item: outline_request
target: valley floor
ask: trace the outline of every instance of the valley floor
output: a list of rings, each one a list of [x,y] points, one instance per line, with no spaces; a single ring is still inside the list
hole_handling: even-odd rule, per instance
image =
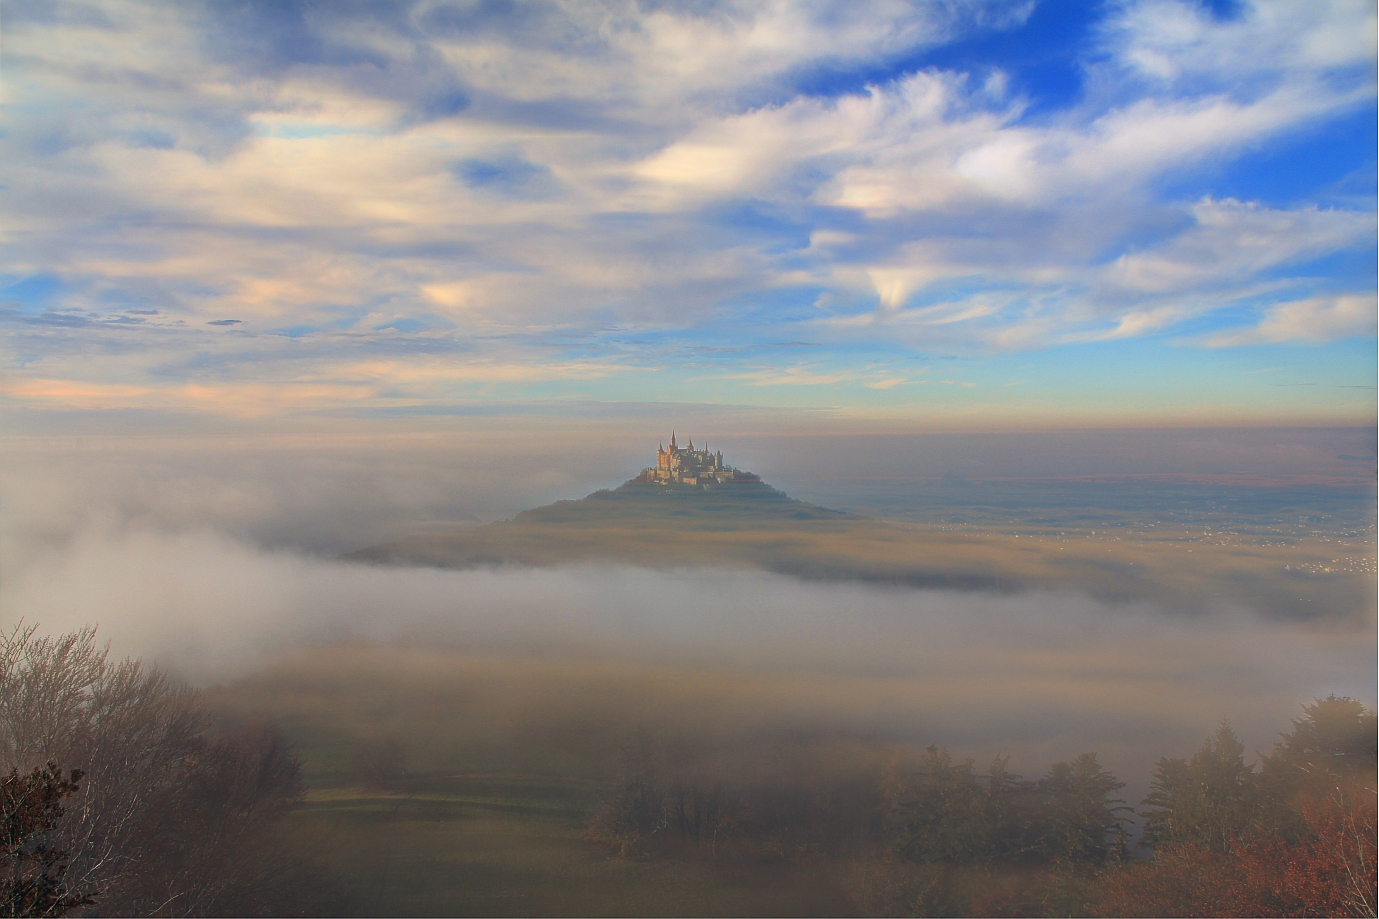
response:
[[[507,775],[459,776],[413,776],[396,793],[347,786],[313,791],[295,818],[294,832],[320,852],[352,915],[441,916],[678,916],[808,916],[847,915],[855,909],[841,890],[814,872],[796,865],[754,866],[749,877],[741,869],[698,859],[612,859],[585,839],[584,823],[596,792],[589,783],[569,778]]]

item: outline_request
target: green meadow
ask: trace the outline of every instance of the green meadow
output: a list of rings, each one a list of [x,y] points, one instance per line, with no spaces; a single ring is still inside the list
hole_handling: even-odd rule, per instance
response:
[[[313,791],[295,818],[294,832],[318,848],[349,914],[414,916],[635,915],[836,915],[851,912],[845,895],[797,866],[754,866],[751,874],[704,860],[612,858],[585,839],[585,819],[597,793],[588,783],[560,776],[466,775],[411,775],[397,791],[388,792],[347,785]]]

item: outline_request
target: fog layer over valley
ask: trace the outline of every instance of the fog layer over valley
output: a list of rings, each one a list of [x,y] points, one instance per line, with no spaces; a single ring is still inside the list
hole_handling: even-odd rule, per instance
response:
[[[842,730],[987,754],[1005,749],[1034,769],[1081,750],[1097,749],[1108,764],[1141,770],[1158,755],[1189,751],[1225,715],[1251,748],[1265,748],[1302,701],[1334,691],[1374,702],[1373,621],[1361,611],[1294,622],[1227,598],[1180,606],[1165,602],[1099,600],[1068,589],[992,594],[802,581],[761,571],[696,568],[649,570],[611,564],[451,571],[354,565],[330,557],[382,537],[492,518],[634,474],[637,460],[612,428],[609,458],[579,472],[540,453],[540,444],[566,442],[565,432],[494,437],[281,438],[187,440],[173,450],[161,437],[6,440],[5,510],[0,538],[0,613],[7,624],[25,619],[49,634],[95,623],[116,654],[140,655],[200,684],[235,681],[305,650],[346,641],[429,650],[459,672],[479,659],[523,664],[474,671],[529,707],[532,719],[582,706],[618,722],[691,720],[732,731]],[[1327,450],[1352,447],[1363,431],[1165,434],[1160,456],[1117,454],[1119,437],[1040,435],[1029,440],[1036,472],[1050,472],[1060,445],[1082,453],[1069,470],[1087,474],[1235,468],[1279,477],[1326,466]],[[1017,458],[980,448],[1004,444],[976,434],[895,441],[894,437],[797,439],[785,453],[798,474],[819,477],[855,469],[914,471],[921,460],[1008,474],[1022,471]],[[768,428],[741,451],[759,460],[774,436]]]
[[[1338,691],[1373,702],[1373,629],[1352,624],[1269,622],[1238,606],[1192,616],[1149,604],[1109,605],[1073,593],[1000,595],[870,588],[851,584],[808,584],[764,573],[699,570],[659,572],[622,567],[460,571],[376,568],[259,550],[215,534],[92,531],[63,546],[30,555],[6,577],[0,598],[8,621],[21,616],[55,632],[95,623],[119,654],[144,655],[199,683],[237,680],[269,662],[284,665],[300,649],[345,641],[427,649],[426,668],[450,667],[461,681],[488,685],[482,696],[502,699],[503,721],[541,722],[594,717],[633,725],[641,719],[739,733],[828,730],[949,746],[978,753],[1012,751],[1032,768],[1074,751],[1096,749],[1112,768],[1134,769],[1161,754],[1186,752],[1227,715],[1248,745],[1264,749],[1301,700]],[[405,655],[389,654],[400,675],[411,671]]]

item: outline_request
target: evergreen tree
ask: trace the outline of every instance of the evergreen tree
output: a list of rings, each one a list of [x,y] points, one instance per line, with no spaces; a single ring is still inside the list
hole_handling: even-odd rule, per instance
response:
[[[1356,700],[1332,694],[1303,707],[1303,716],[1292,720],[1293,731],[1282,735],[1272,754],[1263,760],[1263,771],[1275,791],[1296,790],[1305,785],[1329,786],[1329,778],[1353,776],[1373,778],[1379,753],[1379,728],[1375,713]]]
[[[1145,826],[1140,845],[1151,846],[1188,843],[1224,852],[1234,839],[1258,824],[1260,799],[1258,776],[1244,760],[1244,748],[1227,721],[1223,721],[1219,728],[1189,760],[1162,758],[1158,762],[1149,794],[1143,801]]]
[[[1094,753],[1083,753],[1070,763],[1062,762],[1053,764],[1048,775],[1038,783],[1038,789],[1043,800],[1043,832],[1038,846],[1049,859],[1080,863],[1099,863],[1124,857],[1128,808],[1121,799],[1112,796],[1126,785],[1102,767]]]
[[[908,799],[902,802],[903,820],[899,850],[903,855],[920,861],[959,863],[971,861],[988,856],[990,835],[985,819],[986,797],[971,759],[955,764],[947,750],[932,745],[927,748],[913,779]]]
[[[1040,812],[1040,800],[1037,785],[1008,770],[1010,756],[996,756],[988,770],[986,786],[985,819],[989,837],[988,850],[991,856],[1002,859],[1016,859],[1026,857],[1035,852],[1041,831]]]

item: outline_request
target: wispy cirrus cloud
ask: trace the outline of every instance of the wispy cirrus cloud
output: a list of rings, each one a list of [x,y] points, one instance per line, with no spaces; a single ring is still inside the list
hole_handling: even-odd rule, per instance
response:
[[[1318,297],[1275,305],[1269,309],[1256,327],[1219,334],[1208,339],[1207,344],[1213,347],[1227,347],[1235,345],[1270,343],[1293,340],[1324,341],[1349,337],[1373,337],[1376,333],[1376,317],[1379,313],[1379,307],[1373,294],[1332,297]]]

